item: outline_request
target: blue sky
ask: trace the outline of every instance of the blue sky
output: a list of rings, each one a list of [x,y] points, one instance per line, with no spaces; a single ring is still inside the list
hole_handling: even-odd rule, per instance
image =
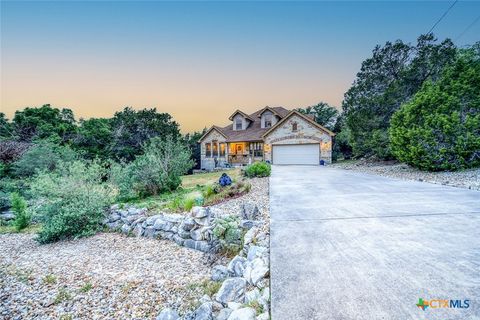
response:
[[[426,32],[454,1],[432,2],[154,2],[98,1],[68,2],[1,2],[1,110],[11,116],[16,109],[46,103],[72,108],[79,117],[109,116],[124,106],[154,107],[173,114],[186,130],[198,129],[224,119],[236,108],[243,108],[247,113],[269,104],[296,107],[312,104],[322,100],[338,106],[365,58],[369,57],[375,45],[399,39],[412,43],[422,33]],[[455,40],[480,14],[480,2],[459,1],[433,31],[440,40],[449,37]],[[480,40],[480,21],[455,42],[461,46]]]

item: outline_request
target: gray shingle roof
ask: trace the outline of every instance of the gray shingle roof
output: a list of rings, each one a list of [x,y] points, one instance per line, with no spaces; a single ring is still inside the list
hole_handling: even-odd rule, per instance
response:
[[[256,141],[263,141],[262,135],[271,128],[261,128],[261,118],[259,117],[260,113],[266,108],[261,109],[249,115],[250,118],[254,119],[245,130],[233,130],[233,123],[227,126],[222,128],[215,126],[217,130],[221,131],[227,138],[227,142]],[[270,107],[270,109],[274,110],[281,118],[285,117],[290,111],[282,107]]]

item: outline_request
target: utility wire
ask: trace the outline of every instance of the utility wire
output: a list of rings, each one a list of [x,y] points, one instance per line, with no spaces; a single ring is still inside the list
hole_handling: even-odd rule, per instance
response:
[[[461,32],[455,39],[455,41],[457,41],[472,27],[480,20],[480,14],[476,19]]]
[[[459,0],[455,0],[453,3],[443,14],[435,23],[428,32],[427,34],[431,33],[434,29],[448,13],[458,1]]]

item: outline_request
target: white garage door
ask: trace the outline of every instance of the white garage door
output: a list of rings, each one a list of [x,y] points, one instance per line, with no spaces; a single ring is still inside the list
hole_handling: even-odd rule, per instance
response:
[[[300,144],[298,145],[273,145],[273,164],[290,164],[313,165],[319,165],[319,144]]]

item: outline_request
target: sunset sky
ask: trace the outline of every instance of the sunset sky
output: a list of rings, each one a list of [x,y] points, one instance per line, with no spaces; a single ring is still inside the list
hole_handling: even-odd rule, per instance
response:
[[[126,2],[120,1],[90,2],[9,2],[1,1],[1,111],[11,118],[16,110],[49,103],[57,107],[67,107],[73,110],[77,118],[110,117],[125,106],[137,108],[155,107],[160,111],[170,113],[180,124],[183,132],[202,129],[213,124],[227,124],[229,115],[237,108],[249,113],[267,105],[291,108],[312,105],[322,100],[340,107],[344,92],[348,89],[365,58],[369,57],[375,45],[398,39],[414,42],[418,35],[427,32],[453,2],[174,2]],[[480,2],[459,1],[433,31],[441,39],[450,36],[459,47],[480,40],[480,21],[465,30],[480,15]]]

